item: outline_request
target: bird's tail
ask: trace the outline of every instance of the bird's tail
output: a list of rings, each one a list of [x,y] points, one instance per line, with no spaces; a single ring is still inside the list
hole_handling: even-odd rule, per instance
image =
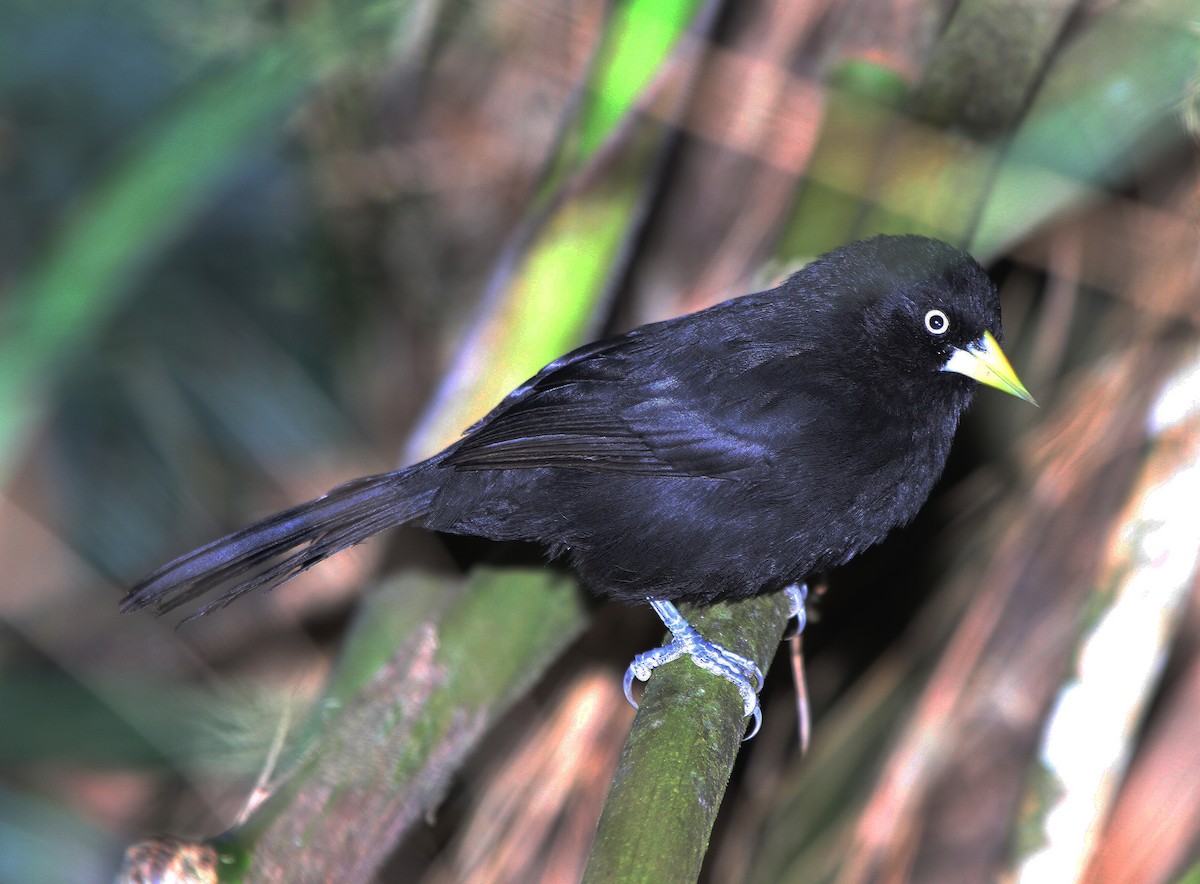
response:
[[[428,512],[435,490],[426,462],[400,471],[357,479],[339,486],[319,498],[287,509],[225,536],[172,561],[140,580],[120,603],[126,613],[153,605],[161,612],[172,611],[216,589],[227,587],[220,596],[185,619],[191,619],[226,605],[252,590],[273,588],[314,565],[384,530],[413,521]]]

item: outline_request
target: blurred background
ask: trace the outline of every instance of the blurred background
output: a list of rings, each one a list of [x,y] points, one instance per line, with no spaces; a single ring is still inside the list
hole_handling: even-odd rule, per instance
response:
[[[1200,3],[1177,0],[753,0],[351,0],[5,1],[0,14],[0,881],[111,881],[129,844],[162,834],[133,858],[145,868],[188,868],[192,880],[545,881],[578,880],[632,715],[618,687],[629,658],[662,638],[649,611],[595,605],[531,551],[395,531],[265,595],[176,629],[178,616],[119,615],[121,593],[145,571],[221,533],[359,475],[391,469],[440,448],[548,360],[583,341],[769,285],[828,247],[877,232],[925,232],[972,249],[1000,284],[1009,356],[1042,409],[985,391],[977,399],[937,494],[914,524],[822,584],[804,640],[814,720],[813,750],[800,757],[788,666],[776,664],[764,692],[764,731],[741,752],[704,863],[703,881],[1200,881],[1200,595],[1200,385],[1197,118]]]

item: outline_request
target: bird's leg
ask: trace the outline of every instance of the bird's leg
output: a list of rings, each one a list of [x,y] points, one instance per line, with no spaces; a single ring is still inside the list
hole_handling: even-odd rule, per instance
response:
[[[801,583],[789,585],[784,591],[789,603],[789,616],[795,618],[796,625],[793,631],[788,637],[791,653],[791,660],[796,691],[797,711],[797,727],[802,756],[807,754],[811,729],[811,719],[801,645],[801,637],[807,621],[805,604],[807,596],[807,584]]]
[[[647,599],[674,638],[670,643],[636,656],[626,671],[623,684],[626,698],[634,708],[639,707],[632,694],[632,682],[635,677],[641,681],[647,681],[653,670],[684,655],[689,656],[696,665],[725,679],[735,686],[742,697],[746,716],[754,716],[754,727],[745,739],[749,739],[756,734],[761,723],[761,713],[757,693],[763,685],[763,672],[754,662],[702,637],[670,601]],[[806,609],[807,585],[802,583],[789,585],[783,592],[789,603],[789,618],[795,618],[797,622],[793,637],[802,633],[806,624]]]
[[[763,672],[754,662],[704,639],[670,601],[649,599],[650,604],[672,635],[674,640],[667,644],[636,656],[627,669],[624,680],[624,688],[627,699],[636,708],[637,704],[632,695],[632,682],[635,677],[646,682],[653,670],[682,656],[689,656],[696,665],[730,682],[739,692],[742,697],[746,716],[754,716],[754,727],[747,740],[756,733],[761,722],[761,714],[757,694],[763,683]]]
[[[788,617],[796,619],[796,625],[793,631],[785,636],[785,640],[796,637],[803,633],[807,622],[806,603],[808,588],[806,583],[790,584],[783,590],[784,594],[789,603]]]

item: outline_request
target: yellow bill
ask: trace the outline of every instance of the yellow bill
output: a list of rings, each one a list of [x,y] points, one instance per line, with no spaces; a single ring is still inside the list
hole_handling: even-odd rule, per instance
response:
[[[985,331],[982,337],[965,348],[956,348],[941,370],[961,374],[1022,399],[1036,406],[1036,401],[1021,382],[999,344],[990,332]]]

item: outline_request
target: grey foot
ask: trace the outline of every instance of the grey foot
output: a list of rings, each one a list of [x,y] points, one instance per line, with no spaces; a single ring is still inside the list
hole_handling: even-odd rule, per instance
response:
[[[794,618],[796,622],[794,629],[786,638],[794,637],[803,633],[807,622],[806,607],[806,602],[808,590],[805,583],[791,585],[784,589],[784,594],[789,604],[789,618]]]
[[[686,620],[671,602],[651,599],[650,604],[673,636],[673,640],[666,645],[638,655],[631,663],[624,676],[625,696],[634,707],[638,705],[632,695],[632,682],[635,677],[641,681],[646,681],[654,669],[685,655],[691,658],[696,665],[730,682],[739,692],[743,701],[745,715],[754,717],[753,729],[744,739],[752,738],[760,728],[762,715],[757,693],[763,685],[763,672],[754,662],[705,639]]]

